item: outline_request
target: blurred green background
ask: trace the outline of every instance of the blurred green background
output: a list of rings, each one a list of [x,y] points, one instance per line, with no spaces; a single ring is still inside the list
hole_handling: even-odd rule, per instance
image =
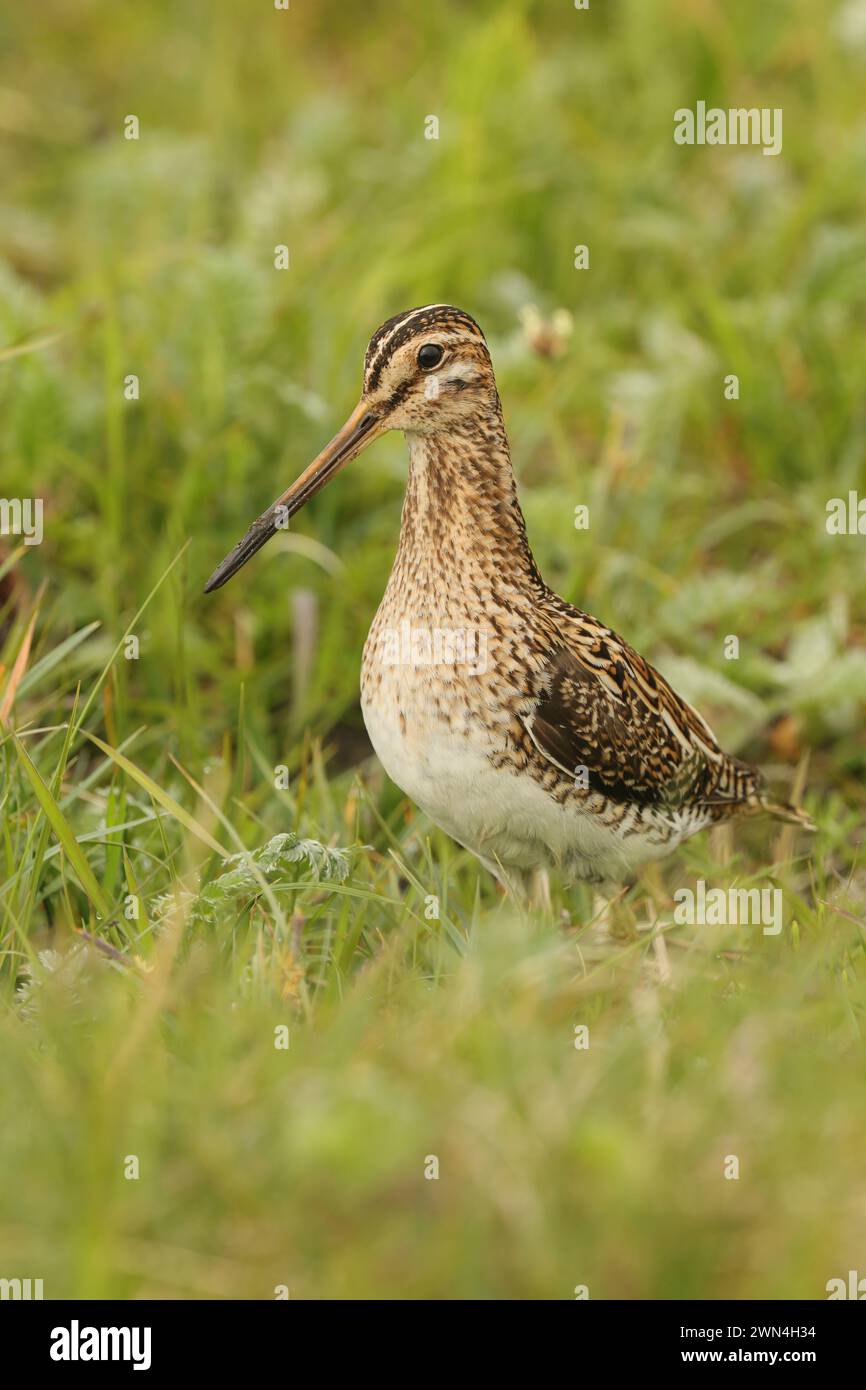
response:
[[[44,544],[0,537],[0,940],[4,1084],[0,1098],[0,1277],[44,1277],[47,1296],[269,1297],[284,1283],[294,1297],[570,1297],[579,1283],[594,1297],[823,1297],[826,1280],[864,1266],[863,963],[866,650],[866,537],[827,535],[826,501],[866,487],[866,2],[629,0],[401,3],[154,0],[136,6],[50,0],[0,16],[0,494],[45,499]],[[225,590],[205,600],[201,584],[248,524],[320,449],[357,399],[364,346],[381,320],[414,304],[452,301],[477,317],[491,345],[532,545],[550,585],[621,632],[698,705],[730,750],[759,761],[780,793],[801,778],[820,833],[806,844],[760,821],[692,843],[609,912],[586,891],[555,888],[554,914],[520,919],[470,858],[415,813],[370,758],[356,697],[361,648],[395,550],[406,458],[400,437],[379,442]],[[671,891],[696,879],[784,888],[785,930],[777,939],[747,929],[671,929]],[[696,104],[783,108],[784,151],[676,146],[672,113]],[[227,880],[222,854],[266,847],[248,881]],[[723,1180],[726,1154],[740,1155],[741,1180]],[[574,1050],[574,1025],[590,1024],[590,1050]],[[577,505],[590,506],[590,530],[573,527]],[[291,1026],[288,1052],[273,1047],[279,1024]]]

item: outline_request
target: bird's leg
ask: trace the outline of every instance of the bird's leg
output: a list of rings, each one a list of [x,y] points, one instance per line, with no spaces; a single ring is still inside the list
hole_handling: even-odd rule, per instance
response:
[[[538,866],[532,872],[529,893],[529,903],[534,910],[549,916],[553,912],[550,888],[550,880],[547,868],[543,866]]]

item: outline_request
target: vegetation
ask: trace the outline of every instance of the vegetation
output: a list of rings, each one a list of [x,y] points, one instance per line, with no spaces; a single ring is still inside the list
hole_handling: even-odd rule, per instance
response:
[[[864,1266],[864,1185],[866,537],[827,534],[827,500],[866,490],[864,2],[612,0],[586,10],[525,0],[237,5],[230,0],[155,0],[135,6],[52,0],[1,17],[0,494],[45,501],[42,545],[0,537],[0,1277],[43,1277],[46,1297],[375,1297],[594,1298],[823,1297],[827,1280]],[[803,788],[816,836],[758,819],[692,842],[610,904],[553,882],[553,911],[519,911],[476,864],[407,802],[368,753],[356,695],[360,652],[395,550],[405,466],[400,437],[377,443],[224,591],[204,599],[202,583],[249,522],[310,460],[356,402],[365,341],[390,313],[432,300],[457,303],[478,317],[491,342],[533,548],[550,585],[618,629],[698,705],[730,750],[760,762],[780,794]],[[784,150],[675,145],[673,111],[696,104],[783,108]],[[698,881],[782,890],[783,930],[678,924],[672,895]]]

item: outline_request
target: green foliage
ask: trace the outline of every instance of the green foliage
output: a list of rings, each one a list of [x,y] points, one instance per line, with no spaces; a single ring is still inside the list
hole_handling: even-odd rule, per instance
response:
[[[270,1297],[279,1283],[298,1297],[568,1297],[584,1282],[594,1297],[822,1297],[827,1279],[864,1265],[863,1126],[866,537],[827,534],[827,500],[866,490],[864,3],[608,0],[585,11],[527,0],[268,7],[180,0],[126,6],[7,6],[0,24],[0,495],[45,499],[44,543],[17,549],[0,536],[0,1272],[44,1278],[46,1297]],[[696,701],[731,750],[760,761],[784,797],[801,774],[819,833],[810,841],[759,820],[693,842],[609,907],[553,881],[553,913],[518,913],[470,858],[400,796],[368,753],[356,696],[361,647],[394,555],[405,464],[401,440],[383,441],[337,480],[225,590],[204,599],[203,581],[254,516],[307,464],[355,403],[367,337],[390,313],[437,299],[474,312],[491,342],[533,548],[550,584],[618,629]],[[695,102],[784,108],[784,152],[675,146],[672,112]],[[672,893],[696,880],[782,889],[783,932],[677,925]],[[740,1156],[741,1178],[723,1179],[727,1154]],[[122,139],[128,113],[140,119],[139,141]],[[423,139],[428,114],[440,117],[440,140]],[[589,506],[590,529],[574,530],[575,506]],[[125,1155],[140,1157],[140,1179],[124,1178]],[[274,270],[274,248],[285,243],[291,269]]]
[[[264,878],[276,895],[296,881],[298,866],[306,868],[316,882],[332,880],[342,883],[349,873],[349,856],[346,850],[328,848],[313,839],[300,839],[292,831],[275,836],[262,848],[233,855],[226,862],[236,866],[217,876],[195,893],[186,893],[186,902],[180,903],[175,895],[159,896],[154,900],[154,917],[157,921],[182,907],[187,926],[201,926],[216,930],[225,928],[242,915],[249,914],[262,891]]]

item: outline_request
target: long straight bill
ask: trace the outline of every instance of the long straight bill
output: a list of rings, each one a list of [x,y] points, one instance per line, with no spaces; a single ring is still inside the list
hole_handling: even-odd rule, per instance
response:
[[[295,482],[252,524],[247,532],[216,569],[207,582],[204,592],[209,593],[221,587],[279,530],[285,529],[287,522],[317,492],[370,442],[377,432],[378,417],[361,402],[340,430]]]

